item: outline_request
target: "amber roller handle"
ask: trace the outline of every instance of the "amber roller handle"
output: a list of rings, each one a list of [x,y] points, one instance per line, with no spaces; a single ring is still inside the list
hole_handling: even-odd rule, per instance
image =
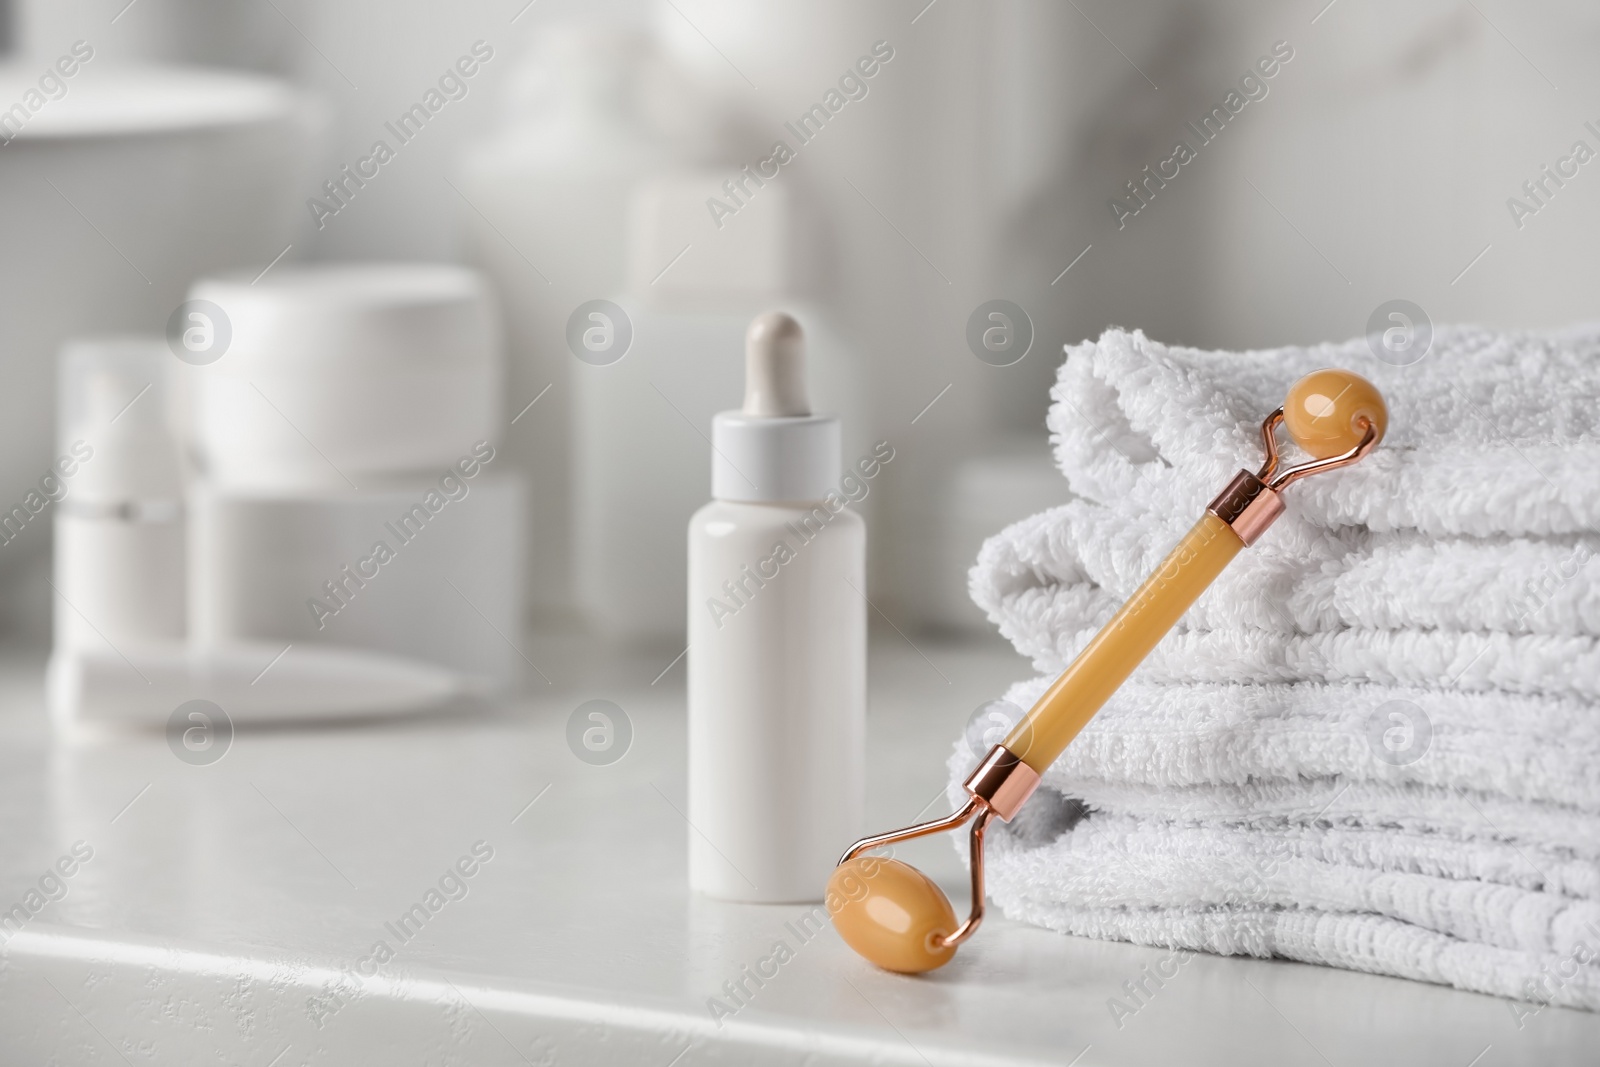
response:
[[[1246,544],[1225,521],[1209,511],[1198,521],[1111,620],[1099,632],[1001,743],[1041,775]]]
[[[1241,471],[1176,547],[1012,730],[1002,745],[1034,772],[1041,775],[1241,549],[1254,542],[1284,509],[1278,490],[1303,476],[1354,464],[1381,440],[1387,421],[1387,408],[1373,384],[1349,372],[1329,369],[1311,373],[1293,385],[1283,407],[1267,419],[1261,430],[1268,461],[1257,474]],[[1280,472],[1275,430],[1282,421],[1295,441],[1316,459]]]

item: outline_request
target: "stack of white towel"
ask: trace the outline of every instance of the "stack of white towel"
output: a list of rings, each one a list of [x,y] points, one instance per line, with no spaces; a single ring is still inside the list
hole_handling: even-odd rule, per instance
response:
[[[1057,457],[1077,500],[1011,526],[986,543],[971,574],[972,597],[1041,674],[1005,695],[1025,710],[1159,561],[1238,468],[1260,465],[1259,424],[1301,374],[1339,366],[1369,377],[1388,398],[1391,425],[1380,448],[1355,468],[1305,479],[1286,490],[1287,514],[1227,570],[1046,774],[1040,791],[1014,823],[991,830],[989,893],[1005,915],[1073,934],[1233,954],[1282,957],[1447,984],[1523,1000],[1600,1009],[1600,566],[1591,562],[1600,548],[1600,333],[1517,335],[1442,328],[1422,362],[1398,368],[1376,360],[1365,342],[1234,354],[1174,348],[1117,329],[1067,352],[1048,415]],[[952,797],[984,744],[964,737],[951,760]]]

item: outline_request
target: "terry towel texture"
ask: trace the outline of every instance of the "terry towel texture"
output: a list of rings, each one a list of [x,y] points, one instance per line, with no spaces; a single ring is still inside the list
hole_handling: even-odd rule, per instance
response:
[[[1390,426],[1381,447],[1355,468],[1302,480],[1286,491],[1288,514],[1228,569],[1046,774],[1040,791],[1014,823],[990,830],[990,895],[1007,916],[1076,934],[1224,953],[1275,956],[1430,981],[1526,1000],[1600,1009],[1600,591],[1600,333],[1512,334],[1441,328],[1427,357],[1407,368],[1379,363],[1364,341],[1230,354],[1169,347],[1118,329],[1067,351],[1048,419],[1058,461],[1078,499],[1012,526],[986,542],[970,578],[972,597],[1043,676],[1016,684],[1006,699],[1025,710],[1161,559],[1237,469],[1260,465],[1259,424],[1298,376],[1321,367],[1345,367],[1372,379],[1389,402]],[[954,793],[991,737],[961,739],[950,763]]]

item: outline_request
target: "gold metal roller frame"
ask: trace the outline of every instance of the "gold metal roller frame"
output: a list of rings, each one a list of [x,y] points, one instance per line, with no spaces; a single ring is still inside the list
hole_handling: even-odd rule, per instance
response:
[[[969,799],[950,816],[861,839],[849,847],[829,880],[826,902],[838,933],[862,956],[886,970],[916,974],[942,966],[977,929],[984,915],[984,832],[991,818],[1009,821],[1035,790],[1042,774],[1234,557],[1259,538],[1284,509],[1281,491],[1297,479],[1357,463],[1381,441],[1387,422],[1386,406],[1374,385],[1347,371],[1322,369],[1293,384],[1283,406],[1264,419],[1261,430],[1266,459],[1257,473],[1241,470],[1208,507],[1204,515],[1011,731],[1002,744],[994,746],[963,784]],[[925,874],[900,861],[869,854],[871,849],[957,828],[970,821],[971,910],[960,924],[947,897]],[[1281,470],[1276,432],[1280,423],[1312,460]]]

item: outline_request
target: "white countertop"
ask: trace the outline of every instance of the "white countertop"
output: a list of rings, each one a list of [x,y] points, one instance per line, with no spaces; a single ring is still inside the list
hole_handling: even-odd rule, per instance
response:
[[[179,762],[160,735],[71,745],[51,742],[41,702],[42,655],[0,662],[0,909],[11,907],[80,839],[94,852],[0,954],[0,1064],[317,1064],[696,1065],[805,1064],[1352,1065],[1380,1062],[1464,1067],[1595,1062],[1600,1016],[1551,1008],[1519,1024],[1505,1001],[1415,983],[1284,962],[1196,957],[1119,1028],[1106,1002],[1165,951],[1071,938],[992,917],[949,966],[921,979],[878,973],[854,956],[829,928],[805,940],[794,932],[807,906],[733,906],[690,897],[685,887],[683,664],[651,683],[673,655],[609,655],[555,636],[531,636],[522,648],[553,682],[498,710],[380,725],[241,731],[222,760],[206,767]],[[945,754],[970,712],[1028,670],[1008,649],[906,642],[891,631],[873,646],[870,826],[901,826],[942,792]],[[629,714],[636,734],[626,758],[606,767],[581,763],[565,744],[566,718],[581,701],[612,699]],[[494,854],[405,942],[389,927],[481,840]],[[793,953],[744,1008],[717,1025],[706,1003],[785,940]],[[905,849],[965,907],[964,874],[947,839]],[[382,939],[396,950],[367,980],[340,978]],[[322,995],[320,1029],[307,1001]]]

